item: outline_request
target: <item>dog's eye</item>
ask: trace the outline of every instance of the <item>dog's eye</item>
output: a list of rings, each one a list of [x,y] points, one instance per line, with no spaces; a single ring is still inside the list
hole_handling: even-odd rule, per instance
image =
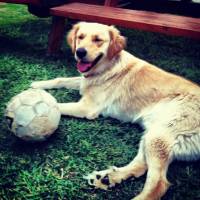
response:
[[[84,35],[79,35],[78,38],[80,40],[84,39]]]
[[[98,43],[104,41],[98,37],[95,37],[93,40],[93,42]]]

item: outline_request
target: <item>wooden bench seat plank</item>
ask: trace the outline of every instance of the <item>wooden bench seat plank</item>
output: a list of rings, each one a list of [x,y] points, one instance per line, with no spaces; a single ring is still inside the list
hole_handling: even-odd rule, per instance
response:
[[[81,20],[86,21],[93,21],[101,23],[118,25],[123,27],[139,29],[149,31],[157,32],[174,35],[180,35],[187,36],[200,39],[200,19],[169,14],[164,14],[146,11],[140,11],[111,7],[95,5],[80,3],[70,3],[64,5],[52,8],[50,12],[52,15]]]

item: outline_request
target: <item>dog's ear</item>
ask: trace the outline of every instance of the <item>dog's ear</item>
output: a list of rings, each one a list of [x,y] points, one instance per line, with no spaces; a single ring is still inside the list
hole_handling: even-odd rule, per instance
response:
[[[111,26],[109,31],[110,37],[110,42],[108,52],[108,57],[110,60],[120,52],[120,51],[124,49],[126,45],[126,41],[125,37],[121,36],[120,33],[115,27]]]
[[[76,46],[76,35],[79,29],[80,24],[78,23],[79,24],[75,24],[72,28],[68,34],[67,39],[67,41],[71,48],[73,53],[75,52]]]

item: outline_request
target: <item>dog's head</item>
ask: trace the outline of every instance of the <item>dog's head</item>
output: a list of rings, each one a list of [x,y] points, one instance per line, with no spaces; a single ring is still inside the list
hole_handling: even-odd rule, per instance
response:
[[[81,22],[75,25],[74,25],[72,29],[69,33],[67,38],[68,42],[71,47],[77,61],[77,66],[78,70],[82,73],[87,73],[91,71],[103,71],[99,69],[103,63],[107,60],[111,60],[120,53],[123,48],[124,50],[125,44],[125,37],[121,36],[118,30],[112,26],[102,25],[104,24],[92,23]]]

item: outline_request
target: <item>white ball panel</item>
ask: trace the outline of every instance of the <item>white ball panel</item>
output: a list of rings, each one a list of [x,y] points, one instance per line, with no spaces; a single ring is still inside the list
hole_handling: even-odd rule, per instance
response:
[[[17,106],[18,108],[21,104],[20,100],[18,96],[17,96],[13,98],[12,98],[10,102],[8,103],[7,108],[8,111],[13,111],[17,109]]]
[[[28,105],[34,105],[38,102],[42,100],[40,93],[36,90],[30,89],[25,91],[21,93],[20,93],[19,97],[22,103]]]
[[[46,115],[47,116],[49,112],[49,108],[50,109],[48,105],[47,104],[43,102],[39,102],[39,103],[35,105],[35,109],[37,114],[37,116],[42,116]]]
[[[29,127],[27,126],[28,127],[21,126],[17,126],[16,130],[15,131],[16,136],[17,136],[21,138],[26,136],[28,132],[28,135],[32,136],[31,135],[31,131]]]
[[[32,121],[36,114],[35,113],[32,107],[32,106],[23,105],[23,106],[18,107],[18,108],[15,113],[15,119],[16,123],[22,126],[26,126]]]
[[[48,117],[36,117],[32,122],[29,127],[33,130],[35,130],[34,135],[48,135],[52,133],[55,129],[55,125],[51,123],[49,123]]]
[[[57,105],[57,102],[55,98],[50,94],[43,90],[40,90],[40,93],[43,99],[43,101],[45,101],[48,105],[53,107],[53,106]]]
[[[56,129],[58,125],[61,117],[61,114],[58,108],[59,107],[55,107],[52,109],[51,110],[49,114],[48,119],[49,120],[51,124],[53,124]]]

